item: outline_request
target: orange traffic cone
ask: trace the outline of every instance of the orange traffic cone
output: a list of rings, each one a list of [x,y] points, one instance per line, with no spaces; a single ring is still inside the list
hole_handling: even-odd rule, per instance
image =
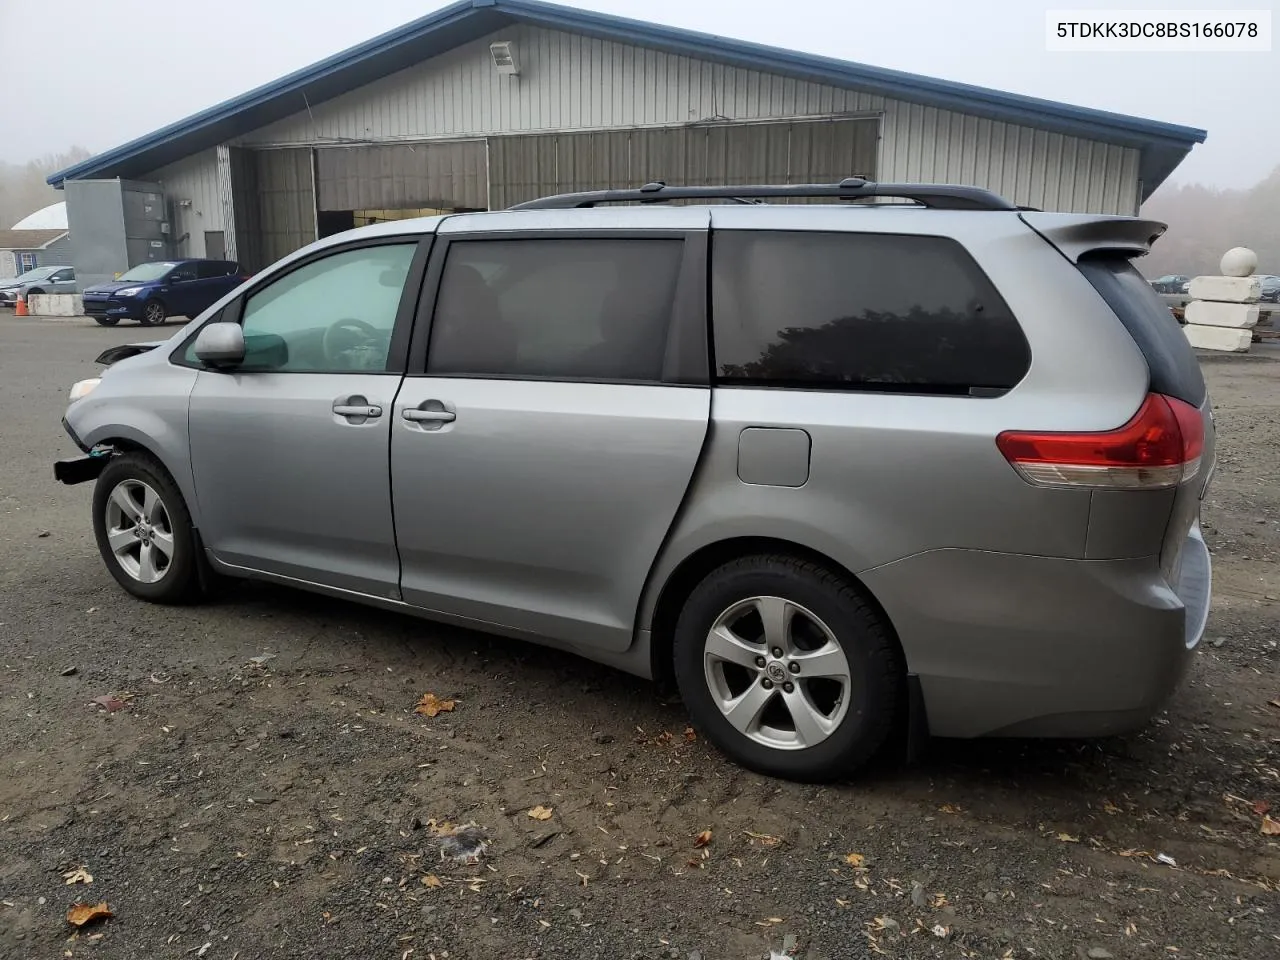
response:
[[[25,299],[23,295],[19,294],[16,299],[15,304],[15,317],[24,317],[29,316]]]

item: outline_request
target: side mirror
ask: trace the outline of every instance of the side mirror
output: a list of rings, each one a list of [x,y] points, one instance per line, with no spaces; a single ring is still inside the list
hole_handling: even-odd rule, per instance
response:
[[[243,331],[239,324],[226,322],[215,322],[207,325],[200,331],[193,346],[193,352],[197,359],[213,369],[233,368],[244,362],[246,350]]]

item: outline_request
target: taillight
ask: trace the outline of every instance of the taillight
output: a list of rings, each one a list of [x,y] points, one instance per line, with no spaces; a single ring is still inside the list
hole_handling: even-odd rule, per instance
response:
[[[1197,475],[1204,443],[1203,419],[1198,408],[1178,399],[1151,392],[1130,422],[1106,432],[1064,433],[1005,431],[996,437],[997,447],[1023,478],[1034,485],[1135,490],[1170,488]]]

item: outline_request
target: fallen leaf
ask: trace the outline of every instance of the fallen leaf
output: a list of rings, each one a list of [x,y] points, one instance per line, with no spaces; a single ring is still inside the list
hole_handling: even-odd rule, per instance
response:
[[[1177,864],[1176,859],[1162,852],[1155,857],[1156,862],[1172,867],[1176,868]]]
[[[1062,842],[1069,843],[1079,843],[1079,838],[1063,832],[1057,833],[1057,839]]]
[[[96,705],[103,707],[109,712],[114,712],[122,709],[125,705],[124,701],[110,695],[103,695],[93,699],[91,702]]]
[[[944,939],[948,937],[950,933],[950,928],[942,925],[936,925],[932,927],[932,932],[936,937]]]
[[[421,883],[428,888],[438,888],[442,886],[442,881],[435,874],[429,874],[421,878]]]
[[[687,726],[684,731],[684,740],[691,743],[697,741],[697,735],[695,731],[691,726]]]
[[[442,712],[452,712],[456,704],[455,700],[440,700],[435,694],[428,692],[422,696],[415,708],[415,713],[433,718]]]
[[[1121,813],[1121,808],[1117,806],[1108,800],[1104,800],[1103,805],[1104,812],[1110,815],[1115,815]]]
[[[1268,701],[1268,705],[1276,708],[1280,708],[1280,699],[1273,699]]]
[[[250,657],[248,662],[260,666],[264,665],[271,660],[276,659],[277,655],[268,653],[252,657]]]
[[[79,883],[88,884],[93,882],[93,876],[82,866],[70,871],[64,873],[63,876],[66,885],[70,885]]]
[[[549,808],[542,805],[538,805],[527,811],[528,817],[540,821],[545,821],[550,819],[553,814],[553,808]]]
[[[943,805],[939,808],[942,813],[953,815],[958,814],[962,812],[962,807],[948,803]]]
[[[771,847],[779,845],[782,842],[780,837],[757,833],[747,830],[744,834],[765,846]]]
[[[92,922],[112,917],[113,913],[105,901],[95,905],[89,905],[77,903],[70,908],[67,915],[68,922],[77,927],[82,927]]]
[[[844,859],[847,864],[854,867],[862,867],[865,861],[865,856],[859,853],[848,853]]]
[[[1280,835],[1280,821],[1264,815],[1261,824],[1260,831],[1263,835],[1274,836]]]
[[[1265,800],[1256,801],[1252,806],[1253,812],[1259,816],[1263,816],[1269,813],[1271,808],[1271,804]]]
[[[705,847],[711,842],[712,836],[712,830],[704,830],[697,834],[694,839],[694,848],[700,848]]]

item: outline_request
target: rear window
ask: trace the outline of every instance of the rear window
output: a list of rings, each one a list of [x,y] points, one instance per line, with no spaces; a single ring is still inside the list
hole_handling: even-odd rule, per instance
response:
[[[233,272],[232,265],[225,261],[202,261],[197,264],[198,270],[198,276],[201,280],[226,276]]]
[[[849,233],[725,231],[713,235],[712,262],[713,330],[718,382],[723,384],[985,396],[1005,392],[1023,378],[1030,365],[1030,349],[1018,323],[985,274],[957,241],[939,237]]]
[[[1206,387],[1198,361],[1180,325],[1164,302],[1127,258],[1116,256],[1100,256],[1082,259],[1077,266],[1116,315],[1144,355],[1150,372],[1150,386],[1153,391],[1185,401],[1199,407],[1206,396]]]

